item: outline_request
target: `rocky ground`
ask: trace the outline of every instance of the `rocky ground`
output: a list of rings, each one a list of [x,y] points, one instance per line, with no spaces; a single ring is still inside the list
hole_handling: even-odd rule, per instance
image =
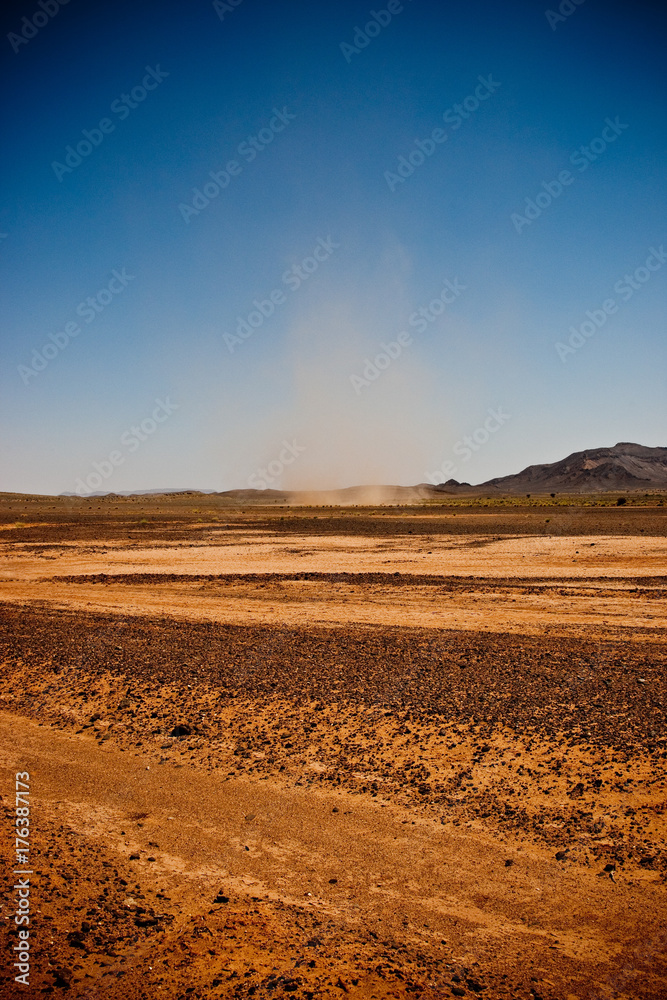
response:
[[[6,520],[0,629],[3,837],[11,860],[14,771],[30,770],[34,799],[34,950],[30,993],[5,978],[0,997],[48,993],[95,997],[469,997],[574,1000],[602,997],[663,998],[667,979],[665,808],[665,578],[659,573],[665,520],[661,509],[571,511],[573,551],[547,550],[524,522],[525,510],[478,522],[463,552],[448,529],[460,509],[437,517],[410,512],[237,512],[221,532],[180,514],[178,546],[194,547],[189,574],[162,537],[119,548],[118,523],[62,523],[41,507],[31,527]],[[243,534],[265,554],[244,574],[236,554]],[[434,604],[457,608],[463,628],[432,627]],[[466,619],[471,593],[490,612],[483,631]],[[3,909],[4,955],[12,950],[12,891]],[[547,625],[522,603],[545,593],[550,603]],[[581,562],[583,537],[594,538],[600,554]],[[572,618],[572,606],[585,598],[591,624]],[[556,551],[561,562],[550,575],[536,574]],[[336,608],[326,621],[319,612],[326,597]],[[309,568],[299,569],[306,535]],[[482,552],[486,576],[474,575]]]

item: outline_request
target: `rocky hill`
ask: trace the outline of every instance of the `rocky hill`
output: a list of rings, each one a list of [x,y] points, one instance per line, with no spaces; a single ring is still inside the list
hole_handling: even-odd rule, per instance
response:
[[[638,444],[622,442],[608,448],[598,448],[574,453],[562,460],[554,463],[529,466],[518,474],[496,478],[482,484],[474,489],[493,489],[503,493],[526,492],[597,492],[611,490],[667,489],[667,447],[646,447]]]

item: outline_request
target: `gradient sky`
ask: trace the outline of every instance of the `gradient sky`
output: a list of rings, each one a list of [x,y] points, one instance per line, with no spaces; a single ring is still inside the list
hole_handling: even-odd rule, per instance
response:
[[[21,21],[42,11],[36,2],[15,3],[3,18],[5,120],[0,240],[3,268],[0,490],[56,494],[99,480],[103,491],[166,487],[225,489],[244,487],[270,462],[273,487],[328,487],[377,482],[414,484],[448,463],[453,478],[475,483],[583,449],[628,441],[665,446],[666,268],[650,251],[666,246],[664,4],[585,1],[552,26],[538,2],[448,4],[407,0],[358,52],[340,49],[388,3],[235,2],[67,2],[38,31]],[[226,187],[196,215],[179,208],[233,159],[240,165]],[[368,386],[350,379],[404,330],[413,339]],[[573,179],[528,226],[511,220],[565,169]],[[438,297],[448,280],[465,289],[421,332],[409,325],[409,316]],[[69,173],[53,167],[106,117],[114,127]],[[401,184],[385,178],[439,127],[446,137]],[[248,339],[232,344],[237,324],[273,292],[280,302]],[[91,323],[76,309],[109,285],[114,271],[128,276]],[[326,243],[337,245],[297,289],[283,277]],[[455,127],[454,108],[491,75],[495,91]],[[490,408],[505,415],[501,423],[467,460],[461,442],[484,426]],[[274,108],[288,121],[252,159],[238,147],[277,120]],[[588,309],[605,322],[562,359],[557,351],[587,319]],[[164,78],[134,108],[114,103],[141,85],[149,66]],[[581,145],[599,152],[585,171],[569,159]],[[75,322],[81,332],[68,341],[58,335]],[[639,269],[630,295],[623,280]],[[20,44],[10,34],[35,33]],[[155,422],[156,399],[167,403]],[[615,311],[597,313],[610,298]]]

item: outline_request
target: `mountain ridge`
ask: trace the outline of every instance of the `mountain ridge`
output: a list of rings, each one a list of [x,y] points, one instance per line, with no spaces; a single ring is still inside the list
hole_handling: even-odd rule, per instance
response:
[[[649,447],[630,442],[620,442],[612,447],[595,448],[573,453],[558,462],[529,466],[516,474],[491,479],[475,488],[492,488],[512,492],[520,492],[529,487],[546,492],[598,492],[608,490],[652,488],[667,488],[667,447]]]
[[[476,485],[451,479],[436,485],[424,482],[413,486],[367,485],[325,490],[302,490],[241,488],[224,491],[181,489],[99,492],[89,494],[81,499],[118,498],[165,495],[187,495],[218,496],[243,503],[260,500],[275,503],[329,503],[333,504],[376,503],[408,503],[426,499],[435,499],[444,495],[477,494],[482,492],[507,493],[588,493],[627,490],[667,490],[667,447],[649,447],[630,442],[620,442],[612,447],[594,448],[572,453],[565,458],[555,462],[529,465],[518,473],[491,479]],[[60,497],[78,497],[78,493],[61,493]]]

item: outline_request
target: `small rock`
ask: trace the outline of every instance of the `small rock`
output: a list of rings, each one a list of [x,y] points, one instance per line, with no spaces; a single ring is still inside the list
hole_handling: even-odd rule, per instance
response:
[[[68,990],[70,989],[71,982],[69,974],[65,971],[61,969],[54,969],[53,973],[55,977],[54,988]]]

